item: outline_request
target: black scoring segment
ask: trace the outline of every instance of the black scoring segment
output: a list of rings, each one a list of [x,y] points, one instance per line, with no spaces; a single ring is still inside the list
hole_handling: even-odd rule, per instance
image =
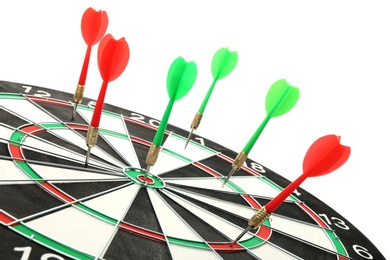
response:
[[[19,127],[19,126],[28,124],[30,122],[28,122],[21,118],[15,115],[10,113],[4,109],[0,107],[0,115],[1,123],[11,126],[15,128]]]
[[[144,145],[136,142],[133,142],[133,146],[135,150],[139,163],[141,167],[141,168],[146,169],[147,165],[146,164],[146,158],[149,150],[149,146]]]
[[[62,182],[64,183],[55,183],[53,184],[69,195],[76,199],[82,199],[86,198],[93,199],[98,197],[103,196],[108,193],[116,191],[119,188],[126,187],[126,184],[130,185],[130,183],[126,181],[101,181],[87,182],[83,182],[71,183]]]
[[[243,227],[247,225],[247,221],[244,217],[239,217],[236,215],[219,208],[208,204],[202,201],[183,194],[177,191],[168,188],[168,190],[180,197],[214,214],[219,216],[224,219],[238,226],[242,226]]]
[[[321,256],[321,258],[316,257],[316,259],[325,259],[334,260],[339,259],[335,253],[332,253],[327,250],[323,248],[317,247],[305,242],[298,239],[274,230],[271,237],[268,242],[273,244],[286,250],[290,253],[302,259],[311,259],[315,256]]]
[[[202,177],[210,177],[210,174],[204,171],[193,165],[187,165],[189,166],[182,167],[173,171],[171,171],[161,174],[160,177],[165,178],[183,178]]]
[[[146,190],[141,188],[138,193],[133,202],[129,210],[124,218],[124,222],[132,224],[151,230],[156,231],[161,233],[162,231],[160,226],[156,215]]]
[[[22,250],[30,248],[29,255],[29,259],[42,259],[41,257],[44,255],[52,255],[50,256],[58,255],[58,253],[49,249],[39,244],[34,242],[29,238],[22,236],[16,234],[18,233],[12,232],[7,226],[0,225],[0,239],[1,243],[0,250],[0,256],[6,256],[10,257],[7,259],[23,259],[23,255],[25,251],[16,250],[16,245],[24,245],[19,249]],[[72,259],[65,256],[60,257],[65,260]]]
[[[192,192],[196,194],[202,194],[206,196],[222,200],[230,201],[231,202],[246,206],[248,206],[248,204],[242,196],[236,193],[226,192],[222,191],[218,191],[210,189],[201,188],[183,185],[178,184],[169,182],[167,179],[166,183],[168,188],[171,189],[182,189],[186,191]]]
[[[169,250],[167,243],[163,241],[155,241],[133,233],[131,233],[126,230],[119,229],[116,233],[105,255],[104,254],[104,259],[172,259]]]
[[[0,194],[1,192],[0,201],[1,209],[7,212],[17,219],[25,217],[47,210],[63,204],[60,201],[52,196],[48,196],[47,192],[40,187],[35,184],[19,184],[17,185],[0,185]]]

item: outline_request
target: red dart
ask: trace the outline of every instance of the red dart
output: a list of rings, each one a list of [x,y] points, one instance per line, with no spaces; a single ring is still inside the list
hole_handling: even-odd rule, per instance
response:
[[[341,145],[340,142],[340,136],[332,135],[327,135],[318,139],[311,145],[306,154],[303,163],[303,174],[288,186],[275,198],[265,205],[265,207],[268,213],[272,213],[297,187],[308,177],[313,177],[325,175],[335,170],[344,164],[350,156],[350,147]]]
[[[264,220],[268,218],[270,214],[274,212],[293,191],[298,188],[305,179],[309,177],[313,177],[325,175],[337,169],[346,162],[350,155],[351,148],[340,144],[340,136],[332,135],[327,135],[318,139],[311,145],[306,154],[303,163],[303,174],[294,181],[256,213],[248,222],[247,228],[237,237],[233,243],[237,242],[249,229],[259,227]]]
[[[91,122],[91,127],[99,127],[100,119],[103,108],[104,101],[108,83],[114,80],[120,76],[126,67],[128,63],[130,55],[129,47],[124,37],[118,40],[114,39],[111,34],[107,34],[101,41],[98,48],[98,64],[101,76],[103,80],[102,86],[97,100],[93,115]]]
[[[88,69],[91,51],[93,46],[99,42],[105,33],[107,29],[108,25],[108,17],[106,11],[96,11],[90,7],[84,12],[81,23],[81,27],[82,35],[84,40],[87,45],[87,49],[82,69],[79,80],[79,85],[85,85],[86,78]]]
[[[84,13],[82,17],[81,26],[82,35],[85,42],[87,44],[87,48],[81,72],[77,87],[74,95],[73,100],[76,104],[74,108],[73,114],[73,118],[75,117],[77,105],[81,103],[83,96],[84,90],[89,64],[92,47],[99,42],[105,33],[107,29],[108,25],[108,17],[106,11],[96,11],[90,7]]]
[[[111,34],[108,34],[102,38],[98,48],[98,65],[103,82],[95,107],[87,134],[86,141],[88,148],[85,165],[87,167],[91,148],[95,146],[97,142],[100,120],[103,108],[108,83],[114,80],[120,76],[128,64],[130,53],[129,47],[124,37],[118,40],[114,39]]]

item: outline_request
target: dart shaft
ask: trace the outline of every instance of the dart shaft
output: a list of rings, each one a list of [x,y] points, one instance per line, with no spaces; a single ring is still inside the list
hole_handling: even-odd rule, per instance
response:
[[[101,115],[103,110],[104,102],[105,97],[108,84],[108,81],[103,81],[99,95],[96,103],[91,121],[91,126],[95,127],[99,127]]]
[[[200,107],[198,111],[199,113],[203,114],[207,105],[208,102],[210,98],[216,83],[218,79],[219,78],[214,78],[214,79],[206,94]]]
[[[264,119],[260,125],[249,140],[243,149],[243,150],[246,154],[250,154],[249,153],[258,139],[260,135],[269,121],[271,117],[267,115],[265,119]]]
[[[281,192],[273,199],[265,205],[267,212],[271,213],[275,211],[277,207],[279,207],[287,197],[293,193],[295,189],[297,189],[302,182],[308,177],[308,174],[304,173],[293,182],[291,183]]]
[[[92,45],[88,45],[88,47],[85,56],[82,68],[80,75],[79,81],[79,85],[85,85],[87,75],[89,64],[91,51],[92,49]]]
[[[162,144],[163,137],[166,129],[171,112],[175,101],[174,99],[170,99],[170,100],[167,106],[162,119],[153,140],[153,144],[157,146],[161,146]]]

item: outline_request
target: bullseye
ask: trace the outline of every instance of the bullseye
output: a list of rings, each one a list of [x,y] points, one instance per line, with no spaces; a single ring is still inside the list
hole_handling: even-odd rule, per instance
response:
[[[143,175],[139,175],[138,174],[137,179],[149,185],[154,183],[154,180],[149,177],[145,178]]]
[[[148,188],[152,188],[159,189],[165,187],[165,184],[163,180],[159,177],[150,173],[149,172],[148,177],[145,178],[145,170],[143,169],[128,167],[127,167],[122,171],[128,176],[130,180],[139,185],[144,186]]]

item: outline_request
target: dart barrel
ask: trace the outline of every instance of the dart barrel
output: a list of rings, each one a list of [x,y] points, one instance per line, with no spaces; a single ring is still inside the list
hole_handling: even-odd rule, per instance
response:
[[[236,156],[236,157],[232,165],[232,168],[236,171],[240,169],[242,167],[246,160],[248,156],[249,155],[242,151]]]
[[[198,127],[203,116],[204,115],[200,113],[198,112],[197,112],[193,119],[192,123],[191,124],[191,129],[196,130]]]
[[[153,144],[150,147],[149,151],[147,155],[146,162],[147,165],[152,166],[156,163],[159,153],[161,149],[161,146],[157,146]]]
[[[271,214],[267,212],[265,207],[262,207],[256,214],[252,216],[250,220],[248,222],[248,226],[249,226],[254,229],[254,228],[258,228],[270,215]]]
[[[97,127],[89,126],[86,138],[86,142],[87,146],[91,148],[95,146],[97,142],[99,134],[99,128]]]
[[[82,101],[84,93],[85,88],[84,85],[77,85],[73,98],[73,100],[76,104],[80,104]]]

